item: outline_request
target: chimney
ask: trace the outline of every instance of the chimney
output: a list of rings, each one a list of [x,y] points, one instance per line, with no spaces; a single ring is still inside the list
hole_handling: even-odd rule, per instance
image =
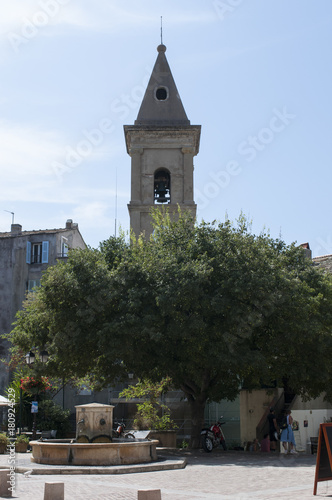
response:
[[[18,224],[11,224],[11,234],[14,235],[20,235],[22,232],[22,225]]]
[[[312,252],[310,248],[309,243],[304,243],[299,246],[302,247],[305,255],[305,256],[311,260],[312,260]]]
[[[66,229],[72,229],[73,224],[73,220],[71,219],[67,219],[66,224]]]

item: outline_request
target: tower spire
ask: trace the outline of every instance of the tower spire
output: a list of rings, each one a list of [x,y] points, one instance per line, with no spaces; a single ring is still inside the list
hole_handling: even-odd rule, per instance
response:
[[[157,47],[158,55],[136,120],[134,125],[167,125],[171,126],[176,125],[183,125],[187,126],[191,124],[186,114],[173,77],[165,54],[166,50],[166,46],[161,44]]]
[[[161,17],[161,45],[163,45],[163,34],[162,19],[162,15]]]

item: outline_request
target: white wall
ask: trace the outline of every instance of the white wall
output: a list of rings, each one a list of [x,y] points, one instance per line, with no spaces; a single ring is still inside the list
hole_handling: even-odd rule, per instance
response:
[[[308,453],[311,453],[308,443],[310,443],[310,437],[318,437],[319,431],[319,425],[326,422],[331,420],[332,416],[332,409],[320,409],[310,410],[292,410],[292,414],[293,420],[298,421],[299,425],[299,431],[294,431],[294,435],[296,442],[296,447],[298,451],[304,451]],[[304,421],[308,421],[308,427],[304,427]]]

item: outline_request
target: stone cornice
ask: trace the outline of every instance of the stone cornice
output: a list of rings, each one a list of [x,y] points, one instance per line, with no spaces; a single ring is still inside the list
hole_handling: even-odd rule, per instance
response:
[[[182,153],[185,154],[189,154],[194,155],[195,153],[195,149],[192,147],[185,147],[183,148],[182,149]]]
[[[156,204],[152,205],[150,204],[144,205],[146,204],[134,203],[132,202],[127,205],[129,212],[134,211],[142,213],[151,213],[151,208],[164,209],[166,208],[170,213],[174,213],[178,212],[179,204]],[[183,211],[187,210],[191,211],[196,210],[197,204],[193,202],[191,203],[182,203],[180,204],[182,212]]]
[[[136,154],[136,155],[140,155],[143,154],[144,150],[143,148],[135,147],[131,147],[128,152],[129,155],[132,156]]]
[[[131,155],[131,150],[135,149],[154,148],[191,148],[190,154],[197,155],[199,150],[201,126],[197,125],[164,127],[156,126],[145,126],[125,125],[124,128],[125,137],[126,141],[127,153]]]

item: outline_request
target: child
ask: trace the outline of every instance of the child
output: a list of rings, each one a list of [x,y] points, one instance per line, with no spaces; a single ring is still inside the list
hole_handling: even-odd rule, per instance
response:
[[[250,446],[250,451],[256,452],[259,451],[260,447],[260,446],[259,442],[257,438],[255,438]]]
[[[263,440],[261,442],[261,452],[270,452],[270,443],[269,434],[265,434]]]

